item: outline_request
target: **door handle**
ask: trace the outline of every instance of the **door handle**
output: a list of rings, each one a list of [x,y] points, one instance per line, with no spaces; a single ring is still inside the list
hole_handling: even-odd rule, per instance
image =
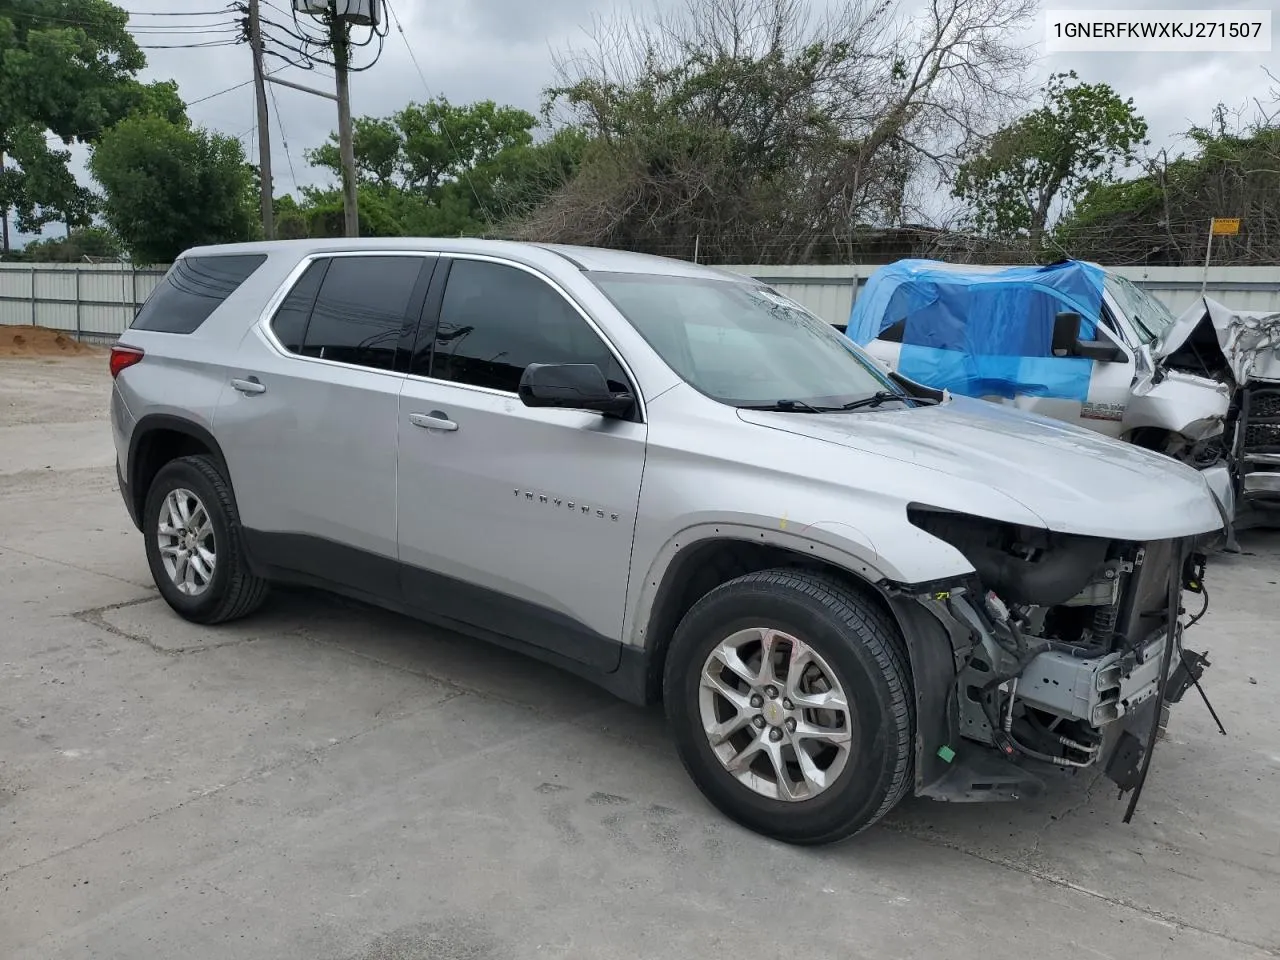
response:
[[[229,382],[234,389],[245,395],[258,395],[266,392],[266,386],[261,383],[255,378],[248,379],[233,379]]]
[[[434,411],[430,414],[416,413],[409,414],[409,420],[413,425],[428,429],[449,432],[458,430],[458,424],[448,419],[445,413],[441,411]]]

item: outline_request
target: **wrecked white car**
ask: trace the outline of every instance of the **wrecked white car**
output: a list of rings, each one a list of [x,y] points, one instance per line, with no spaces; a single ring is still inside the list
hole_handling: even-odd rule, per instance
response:
[[[1234,489],[1223,440],[1234,388],[1203,364],[1164,362],[1156,346],[1178,322],[1165,306],[1129,281],[1094,264],[1070,260],[1047,266],[997,267],[950,264],[931,260],[904,260],[875,270],[856,301],[845,333],[886,366],[915,381],[963,395],[1003,403],[1156,450],[1200,469],[1229,515],[1234,508]]]
[[[1201,298],[1181,316],[1167,325],[1152,348],[1160,371],[1168,370],[1168,377],[1194,376],[1197,380],[1207,375],[1229,386],[1232,400],[1226,418],[1224,447],[1231,469],[1236,505],[1235,528],[1275,522],[1280,516],[1280,312],[1233,310],[1209,298]]]

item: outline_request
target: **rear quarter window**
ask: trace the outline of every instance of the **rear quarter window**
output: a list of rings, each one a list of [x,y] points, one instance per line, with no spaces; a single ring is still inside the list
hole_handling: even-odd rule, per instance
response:
[[[182,258],[174,264],[144,304],[131,325],[130,329],[182,334],[192,333],[251,275],[267,260],[266,254]]]

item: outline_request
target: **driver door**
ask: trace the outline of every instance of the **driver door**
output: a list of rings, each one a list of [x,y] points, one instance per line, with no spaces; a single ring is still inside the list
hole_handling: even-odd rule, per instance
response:
[[[405,601],[420,610],[538,646],[605,672],[618,665],[634,526],[645,458],[646,424],[638,413],[628,420],[585,411],[525,407],[516,391],[529,363],[595,363],[616,389],[634,391],[614,353],[576,305],[540,275],[524,267],[488,258],[453,257],[442,260],[431,290],[398,412],[398,541]]]
[[[1077,356],[1055,357],[1047,362],[1052,365],[1065,367],[1088,364],[1087,387],[1082,395],[1049,397],[1020,394],[1012,402],[1019,409],[1071,423],[1113,437],[1119,437],[1136,370],[1134,350],[1118,333],[1105,307],[1091,339],[1108,343],[1121,351],[1120,359],[1087,361]]]
[[[1112,437],[1119,437],[1122,431],[1122,421],[1130,398],[1136,367],[1133,349],[1103,320],[1098,326],[1096,339],[1110,341],[1122,350],[1123,358],[1111,361],[1093,361],[1090,375],[1088,397],[1082,404],[1079,417],[1080,425]]]

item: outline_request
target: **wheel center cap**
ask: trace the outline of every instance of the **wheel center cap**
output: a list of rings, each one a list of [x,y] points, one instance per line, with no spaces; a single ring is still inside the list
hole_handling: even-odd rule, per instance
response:
[[[765,702],[762,712],[767,723],[771,726],[780,726],[783,722],[785,718],[785,711],[780,703],[775,700],[770,700]]]

